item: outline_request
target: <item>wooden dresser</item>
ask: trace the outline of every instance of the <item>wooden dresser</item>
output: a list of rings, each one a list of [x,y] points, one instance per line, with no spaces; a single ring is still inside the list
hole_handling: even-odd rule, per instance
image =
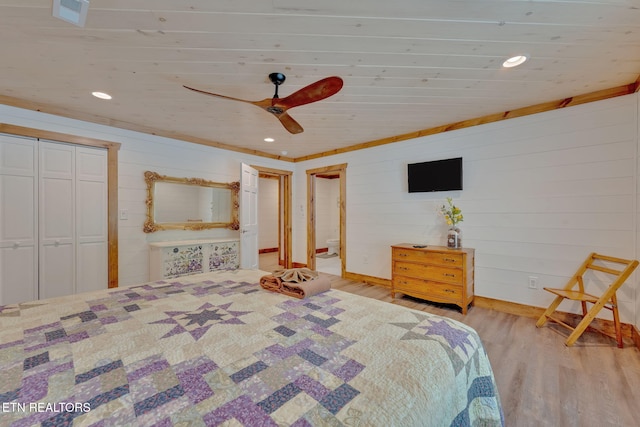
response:
[[[391,295],[394,299],[396,292],[431,301],[458,305],[462,310],[462,314],[466,314],[468,306],[473,301],[474,293],[474,249],[470,248],[451,249],[441,246],[427,246],[422,248],[414,247],[414,244],[402,243],[392,246],[392,284]]]

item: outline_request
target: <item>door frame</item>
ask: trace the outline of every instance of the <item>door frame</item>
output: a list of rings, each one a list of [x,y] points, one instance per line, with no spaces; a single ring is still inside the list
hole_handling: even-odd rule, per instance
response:
[[[316,175],[331,174],[337,173],[339,177],[340,198],[339,203],[340,228],[339,237],[339,250],[341,262],[341,277],[345,277],[346,267],[346,173],[347,163],[344,163],[325,167],[307,170],[307,214],[308,218],[307,223],[307,267],[315,271],[316,265],[316,196],[316,190],[315,179]]]
[[[118,154],[121,144],[119,143],[84,137],[56,132],[37,129],[2,123],[0,123],[0,133],[3,133],[32,138],[66,143],[76,145],[80,145],[107,149],[107,191],[108,251],[108,287],[113,288],[118,287],[118,173]]]
[[[289,171],[271,168],[255,165],[250,166],[257,170],[260,175],[266,175],[278,178],[278,194],[280,200],[278,204],[278,224],[279,230],[278,232],[279,246],[282,245],[281,250],[283,257],[283,262],[284,268],[292,268],[293,263],[292,260],[292,178],[293,172]],[[279,240],[282,234],[282,241]],[[283,230],[280,230],[281,225]]]

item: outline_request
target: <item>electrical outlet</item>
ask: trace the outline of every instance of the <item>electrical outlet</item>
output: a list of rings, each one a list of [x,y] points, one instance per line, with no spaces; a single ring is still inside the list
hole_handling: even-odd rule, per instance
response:
[[[531,289],[537,289],[538,287],[538,277],[534,276],[529,276],[528,281],[529,279],[529,286],[527,286]]]
[[[364,255],[363,258],[363,264],[368,264],[368,256]]]
[[[120,220],[128,220],[128,210],[126,209],[120,209],[119,214]]]

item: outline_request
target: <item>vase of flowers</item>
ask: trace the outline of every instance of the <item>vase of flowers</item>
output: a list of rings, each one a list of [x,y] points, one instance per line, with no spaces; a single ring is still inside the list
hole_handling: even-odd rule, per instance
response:
[[[462,248],[462,238],[461,231],[457,224],[463,221],[463,216],[460,208],[454,205],[452,200],[449,196],[447,199],[447,204],[442,206],[440,210],[449,227],[447,235],[447,247],[452,248]]]

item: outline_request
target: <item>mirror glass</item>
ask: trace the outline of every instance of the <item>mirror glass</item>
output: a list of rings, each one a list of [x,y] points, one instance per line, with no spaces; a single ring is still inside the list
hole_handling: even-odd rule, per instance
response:
[[[238,229],[238,197],[239,183],[221,183],[195,178],[180,178],[164,176],[150,171],[144,173],[147,186],[147,220],[144,227],[145,232],[170,229],[187,229],[198,230],[212,228],[225,228]]]

